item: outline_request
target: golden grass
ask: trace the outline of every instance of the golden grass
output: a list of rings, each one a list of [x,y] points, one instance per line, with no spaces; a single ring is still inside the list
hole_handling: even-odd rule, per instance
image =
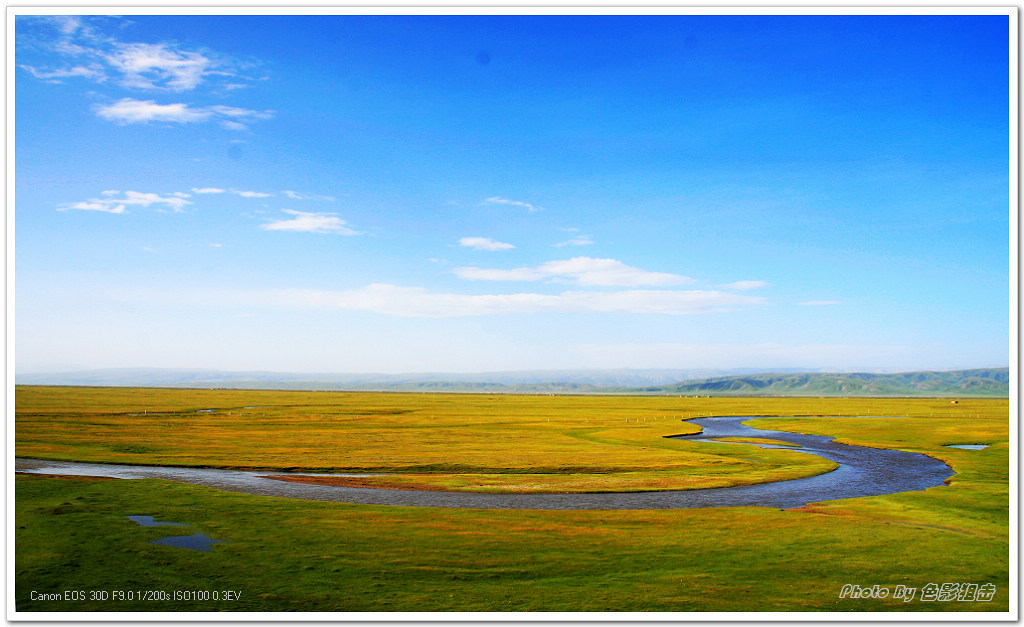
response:
[[[421,485],[446,490],[537,492],[625,491],[713,487],[764,482],[820,474],[836,467],[832,462],[793,451],[670,439],[665,436],[698,432],[698,428],[685,420],[706,415],[903,415],[925,420],[953,440],[964,437],[955,428],[965,417],[984,414],[995,426],[1002,419],[1005,431],[1006,400],[970,400],[951,405],[948,400],[912,399],[725,399],[617,396],[539,396],[89,388],[20,386],[16,388],[16,453],[20,456],[99,462],[289,470],[386,473],[393,476],[374,480],[394,487]],[[830,418],[824,424],[841,424]]]
[[[752,423],[766,428],[827,435],[852,444],[917,451],[943,459],[957,471],[948,487],[820,503],[785,511],[760,507],[609,511],[523,511],[370,506],[251,496],[162,480],[81,481],[39,476],[17,477],[15,594],[18,610],[243,611],[1005,611],[1010,607],[1009,406],[1005,400],[741,398],[558,397],[52,388],[16,389],[16,454],[89,461],[274,468],[334,469],[394,473],[372,481],[419,482],[420,489],[570,489],[626,489],[631,481],[655,490],[667,480],[748,481],[760,478],[741,457],[758,458],[769,472],[812,472],[805,454],[726,443],[685,442],[662,437],[698,430],[682,420],[706,415],[763,416]],[[92,606],[30,602],[28,592],[91,589],[217,589],[227,585],[244,590],[243,603],[232,605],[97,603]],[[844,584],[920,587],[949,582],[997,585],[992,603],[904,603],[891,599],[838,599]],[[209,554],[151,545],[166,530],[138,529],[123,516],[145,512],[227,541]],[[949,443],[990,443],[980,451],[944,448]]]

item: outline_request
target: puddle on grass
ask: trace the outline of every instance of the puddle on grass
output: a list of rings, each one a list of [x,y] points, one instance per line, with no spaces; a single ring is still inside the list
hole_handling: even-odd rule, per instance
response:
[[[212,552],[212,544],[224,543],[224,541],[214,539],[205,534],[196,533],[191,535],[166,537],[151,541],[151,543],[175,547],[208,552]],[[156,521],[153,516],[143,515],[125,516],[142,526],[148,527],[157,526],[176,526],[189,527],[187,524],[174,522]]]
[[[212,552],[212,544],[224,543],[224,541],[214,539],[205,534],[197,533],[186,536],[177,536],[167,537],[152,541],[155,544],[208,552]]]
[[[153,516],[142,515],[138,516],[127,516],[125,517],[145,527],[158,526],[189,526],[185,524],[173,522],[155,521]]]
[[[972,450],[981,450],[986,448],[991,445],[985,444],[951,444],[943,446],[950,448],[954,448]]]

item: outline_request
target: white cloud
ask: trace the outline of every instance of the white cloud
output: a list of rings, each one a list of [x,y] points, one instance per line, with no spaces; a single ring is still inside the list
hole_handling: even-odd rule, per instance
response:
[[[485,199],[484,203],[491,204],[501,204],[526,208],[530,213],[542,210],[543,208],[526,202],[513,200],[495,196]]]
[[[565,241],[555,244],[555,247],[574,246],[594,245],[594,242],[591,235],[577,235]]]
[[[451,317],[527,313],[620,313],[686,315],[720,311],[759,304],[763,299],[713,291],[634,290],[615,292],[569,291],[554,295],[529,293],[473,295],[431,292],[424,288],[406,287],[384,284],[375,284],[360,289],[345,291],[285,290],[260,294],[257,298],[262,304],[361,310],[406,317]]]
[[[531,281],[548,280],[554,282],[573,282],[580,285],[593,286],[663,286],[681,284],[691,282],[690,278],[680,275],[658,272],[651,272],[632,267],[613,259],[598,259],[586,257],[577,257],[567,260],[550,261],[533,268],[519,268],[508,270],[467,267],[457,268],[453,271],[458,277],[469,280],[506,281]]]
[[[264,198],[271,197],[273,194],[261,192],[249,191],[236,190],[232,190],[232,193],[236,194],[242,197],[249,198]]]
[[[194,108],[184,103],[158,104],[152,100],[139,100],[126,97],[112,104],[98,106],[95,110],[99,117],[122,125],[155,122],[198,123],[228,116],[244,119],[264,119],[272,117],[273,113],[269,111],[261,112],[250,110],[219,106]]]
[[[188,104],[180,103],[161,105],[151,100],[137,100],[130,98],[124,98],[112,104],[96,107],[96,114],[103,119],[121,124],[130,124],[156,122],[192,123],[206,121],[212,114],[208,111],[190,108]]]
[[[195,89],[214,65],[214,61],[199,53],[172,49],[165,44],[115,43],[113,51],[104,57],[109,65],[122,74],[122,83],[125,87],[144,89],[165,89],[173,91],[182,91]]]
[[[511,244],[497,241],[489,238],[479,237],[464,237],[459,240],[459,244],[464,247],[469,247],[477,250],[494,251],[501,251],[513,249],[515,246]]]
[[[721,286],[726,289],[737,290],[747,290],[765,287],[769,285],[767,282],[758,280],[746,280],[742,281],[738,281]]]
[[[266,111],[262,113],[247,109],[222,105],[215,105],[206,108],[215,114],[220,116],[238,119],[244,119],[254,117],[270,117],[271,113]]]
[[[52,16],[52,20],[57,24],[60,31],[66,35],[71,35],[81,27],[82,21],[80,17],[76,16]]]
[[[124,204],[115,205],[117,206],[100,201],[94,201],[90,202],[80,202],[59,206],[58,210],[62,211],[69,210],[84,210],[99,211],[117,214],[126,212]]]
[[[815,301],[807,301],[798,303],[799,305],[804,306],[827,306],[840,304],[840,301],[834,300],[817,300]]]
[[[89,64],[46,70],[37,68],[32,66],[22,65],[20,67],[39,79],[54,83],[61,83],[59,79],[76,77],[89,79],[98,82],[104,81],[106,77],[103,67],[96,64]]]
[[[39,78],[46,80],[68,77],[79,77],[98,82],[114,78],[123,87],[130,89],[180,92],[194,90],[211,78],[227,78],[226,89],[236,89],[250,79],[240,73],[249,65],[209,51],[188,50],[174,44],[163,42],[154,43],[124,42],[118,40],[116,31],[105,27],[111,19],[96,17],[41,16],[34,21],[48,30],[30,30],[22,34],[21,41],[33,43],[35,51],[45,50],[56,54],[50,67],[23,67]],[[59,65],[62,60],[70,61],[73,65]]]
[[[263,229],[273,231],[306,232],[317,233],[328,233],[344,235],[357,235],[361,233],[350,228],[345,221],[333,214],[323,213],[313,213],[290,210],[282,210],[295,218],[272,221],[260,226]]]
[[[119,19],[101,16],[26,16],[18,23],[22,26],[17,43],[31,62],[19,66],[40,80],[57,83],[72,79],[81,79],[99,84],[117,83],[121,88],[137,92],[178,93],[193,92],[204,86],[221,87],[224,94],[244,86],[255,79],[245,75],[254,67],[251,61],[243,62],[210,50],[191,50],[169,42],[124,42],[119,40]],[[222,104],[204,106],[181,102],[170,103],[127,97],[116,102],[96,107],[96,114],[101,118],[121,124],[136,124],[152,122],[195,123],[213,121],[232,131],[246,130],[251,122],[272,117],[273,111],[258,111]]]
[[[147,208],[153,205],[164,205],[176,212],[182,212],[186,206],[192,203],[186,199],[188,194],[174,193],[165,196],[161,196],[155,193],[144,193],[132,191],[125,191],[122,198],[114,198],[119,192],[108,190],[102,193],[108,197],[100,199],[90,199],[84,202],[72,203],[59,206],[58,210],[62,211],[69,210],[86,210],[103,211],[118,214],[125,213],[127,206],[139,206]]]
[[[218,188],[209,187],[205,188],[192,188],[191,191],[197,194],[221,194],[226,192],[226,189]]]
[[[330,196],[305,194],[297,192],[293,190],[284,190],[280,192],[289,198],[296,200],[304,200],[323,201],[334,202],[337,198]]]

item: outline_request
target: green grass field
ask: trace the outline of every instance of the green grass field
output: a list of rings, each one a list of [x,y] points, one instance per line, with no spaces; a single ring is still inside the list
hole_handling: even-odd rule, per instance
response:
[[[16,392],[16,455],[81,461],[283,469],[348,470],[394,474],[381,480],[442,489],[513,491],[671,489],[747,483],[819,473],[829,469],[796,452],[730,443],[683,442],[662,437],[697,430],[682,420],[703,415],[764,415],[753,424],[769,428],[834,436],[845,442],[921,452],[946,460],[957,473],[948,486],[891,495],[827,502],[793,510],[740,508],[652,511],[500,511],[348,505],[246,495],[160,480],[97,480],[18,475],[15,520],[15,594],[18,611],[308,611],[312,612],[581,611],[695,612],[796,611],[1007,611],[1009,606],[1009,421],[1007,400],[706,398],[447,395],[17,387]],[[997,590],[989,602],[838,598],[844,584],[885,587],[992,583]],[[130,591],[240,591],[238,600],[114,600],[109,593]],[[224,542],[208,553],[150,544],[154,538],[200,531]],[[107,591],[107,600],[31,600],[66,591]],[[140,527],[124,517],[144,514],[190,527]],[[756,475],[742,458],[757,456],[769,469]],[[953,443],[990,443],[980,451],[944,448]]]

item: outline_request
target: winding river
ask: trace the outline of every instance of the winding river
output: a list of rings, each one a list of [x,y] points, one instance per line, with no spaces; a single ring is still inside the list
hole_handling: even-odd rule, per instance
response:
[[[922,454],[841,444],[831,441],[830,437],[756,429],[740,423],[753,417],[712,417],[690,421],[704,430],[699,434],[671,437],[699,441],[723,437],[753,437],[779,439],[801,446],[794,451],[818,455],[837,462],[841,467],[826,474],[792,480],[723,488],[625,493],[555,494],[497,494],[376,489],[315,485],[269,479],[266,474],[286,474],[278,471],[248,471],[175,467],[141,466],[51,461],[16,458],[16,471],[29,473],[102,476],[126,479],[151,478],[167,479],[244,493],[310,500],[383,505],[459,508],[567,510],[654,509],[755,506],[785,509],[802,506],[812,502],[921,490],[943,484],[953,473],[950,467],[941,461]]]

